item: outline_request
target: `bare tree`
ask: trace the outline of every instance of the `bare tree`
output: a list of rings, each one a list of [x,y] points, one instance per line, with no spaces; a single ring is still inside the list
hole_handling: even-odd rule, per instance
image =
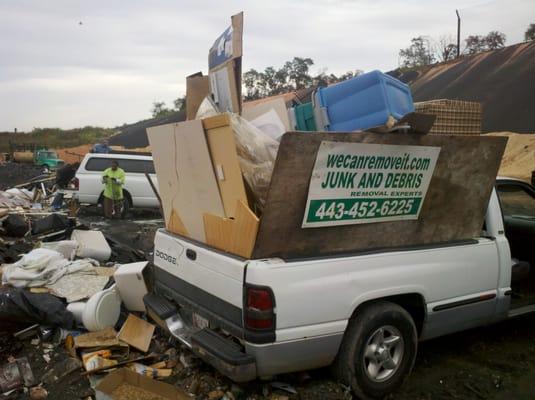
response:
[[[493,50],[505,47],[506,37],[507,36],[503,33],[498,31],[490,31],[485,38],[487,50]]]
[[[434,42],[433,48],[435,56],[437,60],[442,62],[451,60],[456,58],[457,52],[457,48],[454,37],[450,35],[442,35],[438,40]]]
[[[465,40],[466,45],[465,52],[467,54],[474,54],[490,50],[494,50],[505,47],[506,37],[504,33],[497,31],[492,31],[485,35],[474,35],[468,36]]]

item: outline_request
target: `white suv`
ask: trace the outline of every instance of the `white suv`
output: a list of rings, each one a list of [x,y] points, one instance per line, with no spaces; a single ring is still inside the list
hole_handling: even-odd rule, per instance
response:
[[[76,196],[80,203],[91,204],[101,204],[103,199],[103,194],[104,186],[102,183],[102,174],[105,169],[111,166],[111,161],[117,161],[119,165],[125,172],[126,177],[124,187],[124,206],[123,215],[130,207],[155,208],[159,208],[159,203],[145,175],[146,171],[149,174],[156,188],[158,187],[152,156],[142,155],[89,153],[86,154],[77,171],[74,181],[74,185],[77,189]]]

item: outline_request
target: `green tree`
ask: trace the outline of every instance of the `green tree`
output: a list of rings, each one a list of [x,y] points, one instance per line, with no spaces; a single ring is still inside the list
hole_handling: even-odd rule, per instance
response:
[[[186,95],[182,95],[184,96],[179,97],[173,101],[174,107],[177,111],[185,111],[186,109]]]
[[[526,31],[524,37],[526,42],[527,41],[535,40],[535,23],[531,23],[533,24],[530,24]]]
[[[411,39],[411,45],[407,48],[399,50],[400,66],[403,68],[411,68],[418,67],[431,64],[435,61],[435,57],[433,53],[428,39],[422,36],[421,36]]]
[[[173,113],[172,109],[167,108],[165,102],[161,101],[155,101],[151,110],[152,116],[154,118],[159,118],[167,116]]]
[[[315,64],[311,58],[306,58],[294,57],[293,61],[287,61],[282,68],[285,76],[287,79],[288,84],[293,90],[302,89],[306,87],[311,85],[312,79],[309,74],[309,67]]]
[[[272,66],[266,67],[263,72],[252,69],[245,72],[242,77],[242,81],[245,88],[245,100],[252,100],[297,90],[312,86],[324,86],[354,77],[363,72],[359,70],[350,71],[340,76],[329,74],[324,70],[314,77],[310,73],[310,67],[314,65],[314,61],[310,58],[294,57],[293,60],[285,62],[281,68],[276,68]]]

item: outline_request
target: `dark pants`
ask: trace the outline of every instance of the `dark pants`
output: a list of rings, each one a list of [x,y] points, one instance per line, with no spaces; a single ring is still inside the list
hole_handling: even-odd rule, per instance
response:
[[[114,218],[112,217],[118,218],[121,216],[122,206],[122,199],[120,200],[115,200],[115,201],[109,198],[105,197],[104,196],[103,202],[104,216],[107,218]]]
[[[62,193],[57,193],[55,196],[51,205],[55,210],[60,210],[63,205],[64,194]]]

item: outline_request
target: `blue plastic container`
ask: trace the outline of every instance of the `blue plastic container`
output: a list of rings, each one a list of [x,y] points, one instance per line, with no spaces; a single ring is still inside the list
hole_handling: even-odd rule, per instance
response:
[[[348,131],[363,130],[383,125],[387,122],[390,116],[398,120],[408,113],[414,111],[414,107],[411,92],[409,86],[390,76],[377,71],[373,71],[325,88],[321,88],[316,91],[314,98],[314,112],[318,129],[329,131]]]

